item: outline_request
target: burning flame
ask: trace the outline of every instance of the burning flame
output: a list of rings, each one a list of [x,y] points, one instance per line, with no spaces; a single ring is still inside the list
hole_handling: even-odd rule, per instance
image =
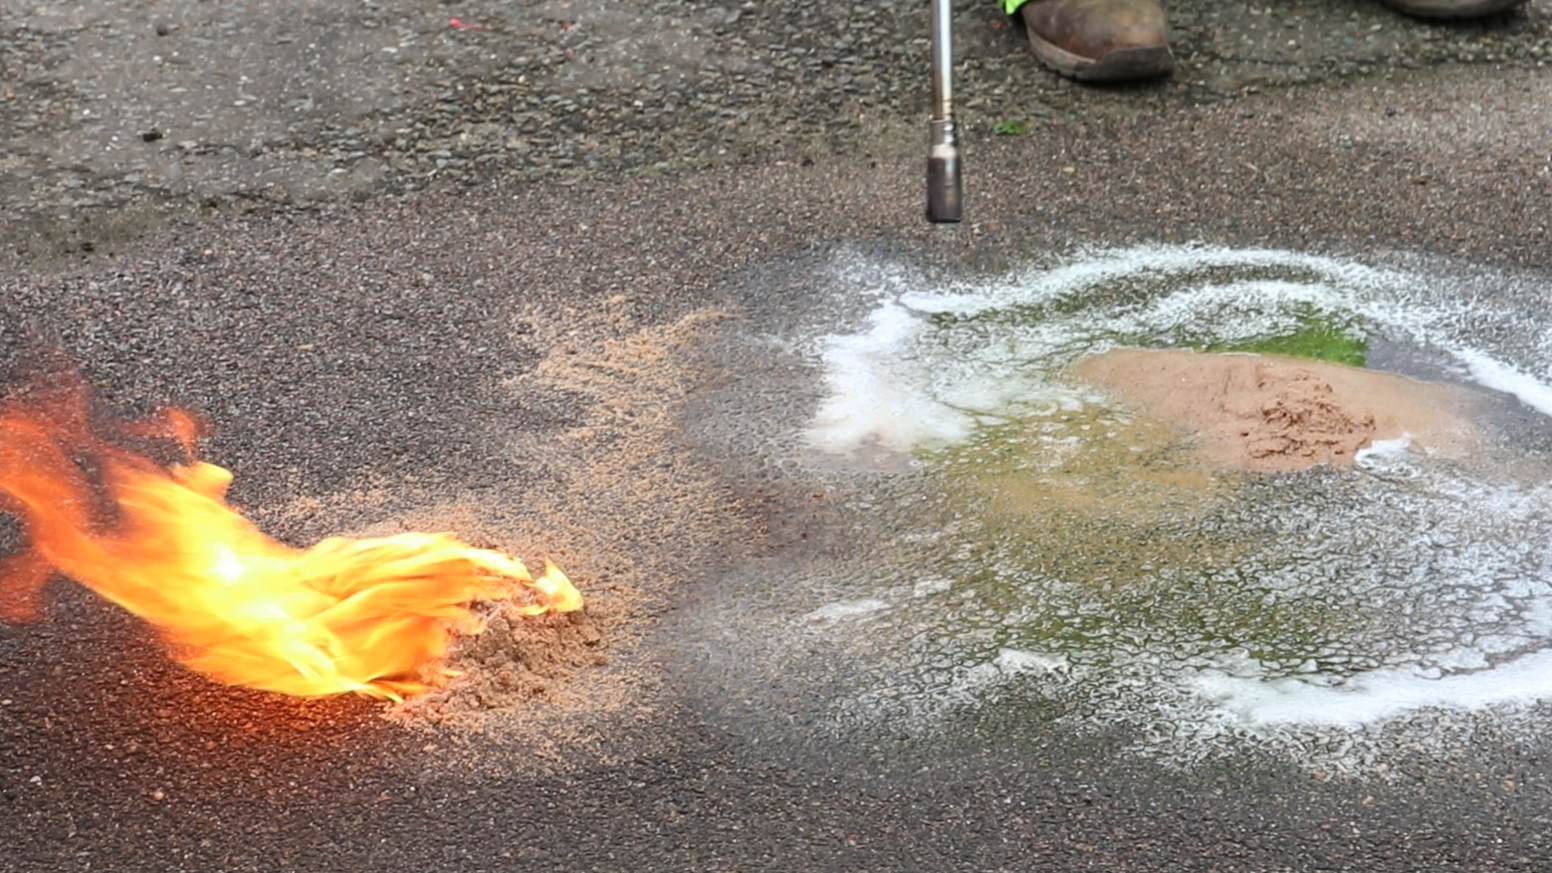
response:
[[[270,539],[224,500],[231,472],[193,459],[198,423],[182,410],[167,409],[146,420],[95,428],[83,382],[73,375],[32,387],[0,404],[0,510],[18,515],[28,540],[26,550],[0,559],[0,618],[23,619],[36,613],[41,589],[54,572],[62,573],[154,624],[179,662],[223,682],[303,697],[353,692],[396,700],[442,683],[452,672],[440,667],[452,632],[477,633],[482,623],[469,604],[484,600],[509,600],[525,615],[578,610],[582,598],[560,570],[550,565],[535,579],[520,561],[499,552],[469,546],[446,534],[408,533],[376,539],[328,538],[303,551]],[[106,438],[104,434],[178,440],[188,463],[165,467]]]

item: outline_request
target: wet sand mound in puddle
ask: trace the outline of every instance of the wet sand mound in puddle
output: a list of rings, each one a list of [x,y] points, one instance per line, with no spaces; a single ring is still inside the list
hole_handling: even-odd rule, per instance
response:
[[[1191,431],[1199,455],[1210,463],[1236,469],[1264,472],[1298,470],[1321,464],[1352,463],[1355,452],[1377,440],[1409,437],[1414,445],[1452,457],[1463,457],[1477,441],[1477,431],[1464,416],[1468,396],[1460,389],[1401,376],[1311,360],[1240,353],[1201,353],[1179,350],[1119,349],[1079,361],[1074,375],[1113,393],[1118,400]]]

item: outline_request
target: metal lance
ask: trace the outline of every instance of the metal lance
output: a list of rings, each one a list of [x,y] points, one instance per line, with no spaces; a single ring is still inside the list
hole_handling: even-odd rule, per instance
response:
[[[927,219],[932,222],[957,222],[961,220],[961,170],[952,109],[952,61],[951,0],[932,0],[933,22],[931,45],[933,82],[933,116],[930,122],[930,145],[927,169]]]

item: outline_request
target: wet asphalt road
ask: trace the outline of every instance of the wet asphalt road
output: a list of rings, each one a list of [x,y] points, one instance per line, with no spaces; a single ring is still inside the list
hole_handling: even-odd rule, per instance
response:
[[[800,91],[770,97],[785,118],[816,112],[846,135],[677,166],[598,164],[514,172],[496,159],[455,167],[446,190],[400,192],[390,173],[342,173],[270,150],[298,186],[268,200],[229,178],[220,148],[186,150],[211,162],[179,170],[189,187],[122,184],[124,167],[91,165],[48,143],[11,154],[8,196],[29,202],[29,215],[5,211],[0,340],[12,360],[41,338],[73,353],[110,404],[131,411],[169,400],[202,410],[218,427],[208,455],[240,472],[233,498],[258,510],[371,485],[389,496],[365,510],[340,501],[278,520],[274,532],[299,542],[433,499],[504,500],[562,475],[512,449],[575,425],[598,399],[580,394],[515,395],[502,386],[547,354],[521,323],[561,324],[623,293],[638,325],[667,324],[706,305],[757,318],[782,318],[783,299],[801,299],[801,265],[846,245],[947,269],[995,270],[1033,254],[1087,242],[1204,241],[1339,253],[1398,249],[1545,274],[1552,269],[1552,80],[1529,51],[1548,40],[1545,3],[1487,33],[1512,60],[1445,56],[1409,65],[1387,55],[1365,76],[1338,32],[1314,57],[1304,83],[1255,79],[1255,59],[1222,61],[1226,84],[1080,92],[1030,69],[1020,47],[980,35],[1007,92],[979,117],[984,123],[1024,105],[1051,105],[1028,136],[979,136],[968,147],[966,223],[951,229],[921,223],[919,119],[862,122]],[[171,665],[137,623],[65,583],[44,623],[0,629],[0,870],[1107,870],[1294,871],[1545,870],[1552,866],[1552,772],[1541,743],[1488,734],[1450,760],[1407,759],[1392,780],[1320,780],[1276,762],[1237,755],[1191,772],[1172,772],[1115,752],[1118,738],[1027,736],[961,746],[893,737],[866,749],[824,740],[785,712],[741,712],[698,693],[694,642],[650,626],[640,659],[664,664],[648,719],[601,723],[566,766],[535,762],[525,741],[417,733],[384,721],[366,701],[298,702],[214,686]],[[1188,39],[1223,48],[1256,7],[1193,5]],[[1405,27],[1370,4],[1330,2],[1298,12],[1311,28],[1332,14]],[[383,101],[372,117],[403,128],[444,123],[422,103]],[[763,538],[804,511],[778,497],[750,525],[750,541],[791,548]],[[713,597],[716,572],[689,570],[681,597]],[[14,61],[18,20],[38,29],[38,13],[7,5]],[[49,34],[57,43],[103,31],[64,23]],[[915,86],[882,54],[872,72]],[[48,135],[66,144],[80,117]],[[687,565],[715,568],[714,555],[688,556]],[[66,201],[61,190],[108,192]]]

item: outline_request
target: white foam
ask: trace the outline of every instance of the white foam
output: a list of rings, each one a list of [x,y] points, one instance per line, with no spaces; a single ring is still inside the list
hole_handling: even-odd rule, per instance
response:
[[[1123,249],[1090,249],[1077,253],[1065,264],[1026,270],[1004,281],[954,285],[949,291],[910,290],[900,295],[901,302],[922,312],[971,314],[1016,303],[1044,303],[1077,289],[1141,277],[1158,277],[1216,266],[1298,268],[1322,275],[1330,289],[1364,288],[1391,283],[1395,274],[1349,261],[1272,249],[1237,249],[1219,246],[1145,244]]]
[[[1407,453],[1412,441],[1410,434],[1404,434],[1399,438],[1374,440],[1367,446],[1356,451],[1354,455],[1354,461],[1361,466],[1372,463],[1392,461],[1404,457]]]
[[[1410,434],[1403,434],[1400,438],[1385,440],[1374,440],[1367,446],[1354,452],[1354,463],[1359,468],[1375,474],[1395,478],[1415,478],[1423,474],[1418,464],[1420,460],[1411,449],[1412,442]]]
[[[1065,669],[1069,663],[1063,657],[1016,649],[1006,648],[1000,650],[997,656],[991,663],[1002,674],[1009,677],[1029,674],[1058,672]]]
[[[832,602],[810,612],[801,618],[806,622],[832,622],[862,617],[887,609],[890,604],[882,599],[872,598]]]
[[[824,344],[825,379],[829,389],[828,397],[818,410],[809,429],[811,443],[821,449],[839,454],[873,443],[897,451],[907,451],[922,439],[958,440],[967,435],[975,422],[964,413],[946,406],[923,392],[897,360],[901,349],[909,345],[922,327],[917,317],[897,302],[886,301],[870,315],[870,328],[857,334],[826,337]]]
[[[1496,360],[1477,350],[1468,348],[1454,350],[1453,355],[1465,365],[1471,378],[1485,387],[1510,394],[1526,405],[1546,415],[1552,416],[1552,387],[1515,367]]]
[[[998,689],[1019,677],[1063,672],[1069,667],[1065,658],[1029,651],[1003,647],[994,657],[963,669],[945,691],[945,701],[962,702],[973,702],[976,697]]]
[[[1445,708],[1467,710],[1552,699],[1552,651],[1540,651],[1480,672],[1438,676],[1419,675],[1415,670],[1378,670],[1354,675],[1339,685],[1321,684],[1295,677],[1264,681],[1215,673],[1201,674],[1194,683],[1202,695],[1243,724],[1254,727],[1293,724],[1357,727],[1399,717],[1423,708]]]
[[[928,597],[948,591],[952,588],[952,580],[939,576],[931,576],[920,579],[913,584],[912,591],[912,596],[918,598]]]

